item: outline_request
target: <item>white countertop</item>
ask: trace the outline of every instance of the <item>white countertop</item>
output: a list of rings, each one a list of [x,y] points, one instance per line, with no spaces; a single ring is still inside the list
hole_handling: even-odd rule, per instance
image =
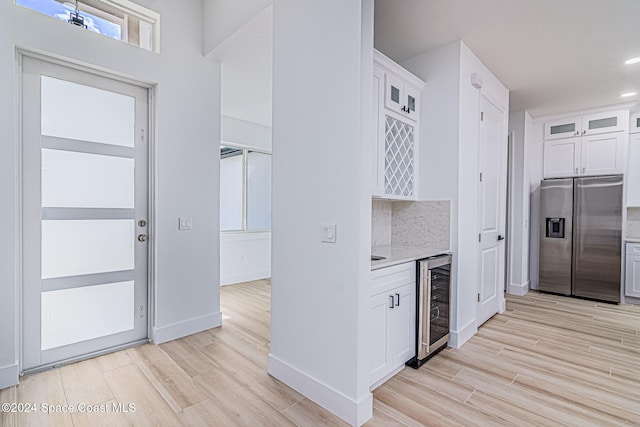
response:
[[[386,259],[371,262],[371,269],[374,270],[417,260],[445,253],[450,253],[449,248],[424,246],[420,247],[406,246],[397,246],[385,245],[372,247],[371,255],[382,256]]]

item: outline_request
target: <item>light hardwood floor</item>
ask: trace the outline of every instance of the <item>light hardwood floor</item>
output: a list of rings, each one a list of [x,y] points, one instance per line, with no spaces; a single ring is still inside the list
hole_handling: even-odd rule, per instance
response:
[[[417,370],[406,368],[374,392],[374,415],[367,426],[487,426],[500,425],[523,426],[579,426],[640,425],[640,306],[616,306],[531,292],[523,297],[508,296],[506,313],[494,317],[482,326],[476,335],[459,349],[446,349]],[[19,386],[0,391],[0,402],[37,403],[37,413],[0,413],[0,426],[60,425],[93,426],[147,425],[152,426],[340,426],[345,424],[333,415],[266,374],[266,359],[269,344],[270,298],[269,280],[222,287],[223,327],[157,346],[150,344],[22,378]],[[40,407],[43,402],[52,405],[107,405],[109,413],[69,413],[43,414]],[[135,403],[135,412],[113,413],[112,405]]]

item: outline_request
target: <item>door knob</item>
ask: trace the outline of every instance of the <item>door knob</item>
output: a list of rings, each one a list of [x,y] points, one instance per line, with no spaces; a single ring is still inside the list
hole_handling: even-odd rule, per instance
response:
[[[500,241],[505,239],[505,237],[501,235],[498,235],[498,236],[497,240]]]
[[[145,234],[142,234],[138,235],[137,239],[139,242],[143,242],[147,241],[148,236]]]

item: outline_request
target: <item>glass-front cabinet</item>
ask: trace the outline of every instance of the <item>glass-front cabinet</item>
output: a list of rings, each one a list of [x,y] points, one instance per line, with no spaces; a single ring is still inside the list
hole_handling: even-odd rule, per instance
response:
[[[581,133],[581,116],[574,117],[569,117],[564,119],[548,122],[545,123],[545,140],[549,140],[579,136]]]
[[[626,129],[627,125],[626,117],[628,112],[623,110],[592,113],[579,116],[574,116],[545,123],[545,140],[548,140],[605,133],[622,131]]]
[[[378,51],[374,51],[373,100],[373,110],[375,129],[375,140],[372,146],[372,196],[381,198],[405,200],[417,200],[418,133],[419,129],[420,95],[424,83]]]

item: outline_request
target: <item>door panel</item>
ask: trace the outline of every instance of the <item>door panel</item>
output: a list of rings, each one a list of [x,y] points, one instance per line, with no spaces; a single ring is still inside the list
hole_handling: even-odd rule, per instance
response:
[[[139,341],[147,337],[147,243],[136,239],[138,234],[146,234],[148,218],[148,150],[146,137],[148,126],[148,94],[147,89],[31,58],[23,58],[23,335],[22,370],[27,371]]]
[[[480,239],[478,253],[479,268],[478,275],[478,296],[477,325],[482,324],[501,309],[503,300],[505,255],[504,234],[506,215],[506,164],[507,136],[504,126],[504,115],[502,111],[483,96],[481,105],[483,116],[480,125],[479,160],[479,168],[481,175],[478,190],[478,202],[479,212],[478,216]]]
[[[573,234],[573,178],[561,179],[545,180],[541,182],[540,191],[540,221],[539,228],[540,232],[539,245],[539,290],[570,295],[571,291],[572,250]]]
[[[579,174],[579,167],[581,159],[581,137],[575,137],[573,138],[567,138],[555,141],[544,141],[544,178],[554,178],[575,176]]]
[[[574,209],[575,213],[573,255],[573,293],[578,296],[614,302],[620,302],[620,292],[622,244],[622,232],[623,180],[622,176],[612,176],[610,177],[589,177],[576,179],[575,188],[575,202]]]
[[[624,143],[623,139],[628,136],[623,133],[615,133],[611,134],[606,134],[582,137],[582,144],[581,175],[601,175],[622,173],[623,163],[623,153]]]

